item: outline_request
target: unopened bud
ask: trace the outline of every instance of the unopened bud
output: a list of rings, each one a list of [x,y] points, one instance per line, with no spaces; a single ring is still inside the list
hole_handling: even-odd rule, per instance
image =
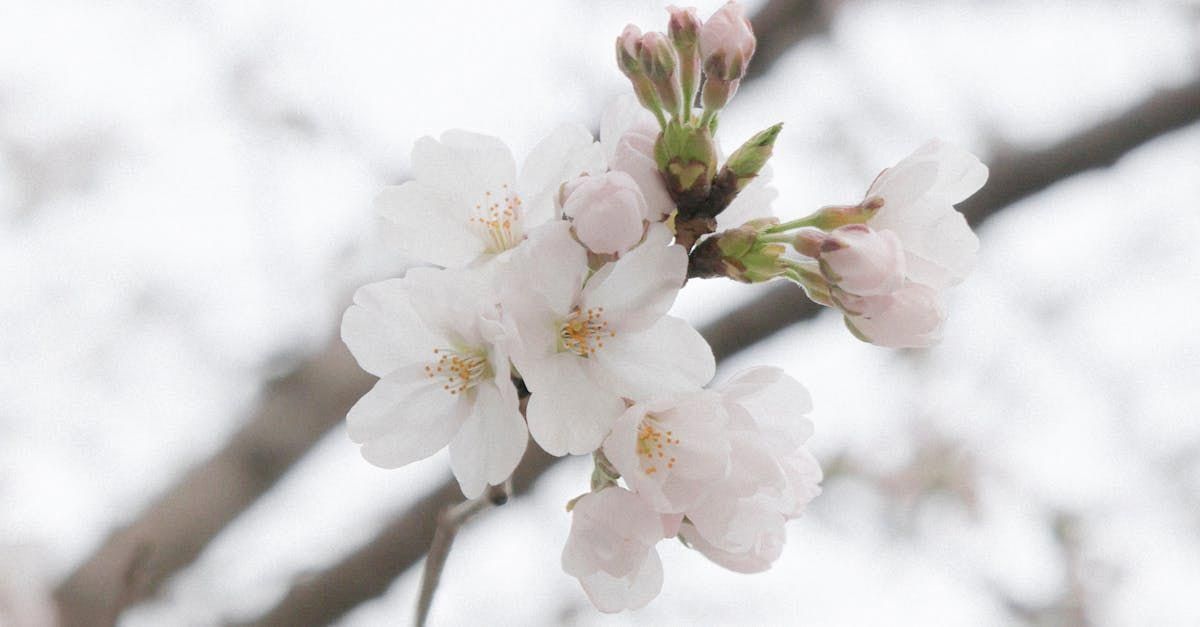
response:
[[[640,29],[636,26],[631,24],[626,26],[616,41],[616,54],[618,66],[623,73],[632,80],[644,74],[639,61],[639,56],[642,35]]]
[[[669,36],[678,53],[680,69],[679,71],[684,102],[687,108],[685,113],[689,113],[695,102],[696,92],[700,82],[701,58],[699,47],[699,38],[702,25],[694,7],[681,9],[671,5],[668,9],[670,16],[668,30]]]
[[[757,175],[773,153],[773,146],[782,128],[782,124],[777,124],[758,133],[749,139],[730,156],[726,162],[724,169],[729,170],[736,181],[736,188],[739,192]]]
[[[760,232],[778,222],[772,219],[768,221],[753,221],[715,236],[725,269],[724,274],[732,279],[749,283],[763,282],[782,275],[786,272],[787,266],[781,262],[781,258],[786,251],[786,247],[780,243],[763,242]]]
[[[683,94],[677,70],[678,66],[677,52],[664,34],[651,32],[642,36],[638,59],[645,74],[654,85],[663,107],[677,116],[681,116],[683,111]]]
[[[750,21],[746,18],[743,7],[738,2],[730,1],[713,14],[702,26],[699,39],[704,71],[708,78],[724,81],[737,81],[745,76],[749,62],[755,52],[756,41]]]
[[[878,296],[888,294],[898,289],[905,283],[906,259],[899,238],[891,230],[876,231],[863,224],[853,224],[840,227],[827,234],[811,230],[803,231],[796,236],[793,243],[797,251],[818,261],[821,272],[827,281],[846,293],[855,296]]]
[[[683,215],[687,207],[707,199],[716,170],[716,148],[708,129],[681,125],[673,122],[661,134],[655,145],[655,159],[664,175],[670,194],[679,206]]]

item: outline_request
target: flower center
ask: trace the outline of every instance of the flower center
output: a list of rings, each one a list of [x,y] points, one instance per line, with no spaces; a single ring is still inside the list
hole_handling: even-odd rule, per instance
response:
[[[672,469],[677,462],[677,458],[673,455],[674,447],[680,444],[680,440],[673,437],[673,431],[660,429],[656,426],[657,422],[650,415],[640,423],[636,446],[643,470],[648,476],[658,472],[660,465],[664,463],[668,470]]]
[[[433,350],[436,359],[425,366],[426,376],[436,382],[441,381],[443,390],[452,395],[461,394],[472,388],[491,373],[486,354],[481,352],[459,351],[453,349],[439,348]]]
[[[585,311],[576,308],[564,323],[559,332],[559,341],[560,349],[572,352],[582,357],[589,357],[602,347],[604,338],[609,337],[615,337],[615,331],[609,330],[607,322],[603,319],[604,307],[590,308]]]
[[[487,245],[487,251],[491,253],[499,253],[514,247],[524,238],[520,228],[522,200],[515,192],[510,191],[508,185],[504,183],[499,194],[494,194],[490,191],[485,192],[483,200],[475,205],[469,222],[478,232]]]

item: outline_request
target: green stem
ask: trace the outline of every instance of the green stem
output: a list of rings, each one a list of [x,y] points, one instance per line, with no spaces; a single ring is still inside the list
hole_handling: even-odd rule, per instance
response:
[[[802,228],[811,227],[821,228],[822,223],[824,222],[823,218],[818,212],[805,217],[783,223],[767,228],[764,233],[772,234],[781,233]]]

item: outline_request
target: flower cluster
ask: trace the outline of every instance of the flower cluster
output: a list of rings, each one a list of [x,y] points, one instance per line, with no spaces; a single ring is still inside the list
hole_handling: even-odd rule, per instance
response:
[[[449,448],[450,464],[465,496],[473,499],[510,478],[531,439],[551,455],[592,455],[591,490],[568,503],[574,522],[561,561],[601,611],[640,608],[657,595],[664,577],[655,544],[674,537],[722,567],[741,572],[764,571],[781,554],[786,524],[820,492],[821,469],[804,445],[812,433],[809,392],[778,368],[752,368],[714,386],[715,362],[709,345],[688,322],[667,314],[688,278],[725,277],[748,283],[783,278],[798,283],[815,302],[841,310],[856,337],[885,346],[923,346],[937,338],[944,312],[937,291],[959,281],[968,273],[978,242],[954,205],[982,186],[987,171],[972,155],[936,141],[881,174],[858,205],[829,207],[785,223],[772,216],[769,159],[781,127],[775,124],[744,142],[722,162],[714,134],[720,112],[733,99],[755,49],[755,36],[739,5],[731,1],[703,22],[693,9],[671,8],[667,33],[644,33],[629,25],[616,41],[617,62],[634,91],[605,110],[598,141],[581,125],[563,125],[534,147],[519,169],[509,148],[496,138],[460,130],[418,140],[412,154],[413,179],[379,195],[379,212],[400,227],[402,251],[431,265],[359,289],[343,319],[342,337],[362,367],[381,379],[348,413],[349,434],[370,463],[393,469]]]

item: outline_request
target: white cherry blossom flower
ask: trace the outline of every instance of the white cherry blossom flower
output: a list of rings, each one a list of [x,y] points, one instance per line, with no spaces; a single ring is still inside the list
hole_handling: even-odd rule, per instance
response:
[[[659,399],[633,405],[617,420],[603,447],[605,455],[633,491],[648,502],[656,511],[663,513],[683,513],[706,497],[710,486],[726,477],[729,466],[728,416],[717,393],[707,391],[668,399]]]
[[[412,152],[413,180],[386,188],[375,201],[382,214],[399,225],[398,238],[404,251],[427,262],[447,267],[462,267],[500,255],[518,245],[531,229],[555,217],[556,194],[563,183],[584,173],[598,173],[604,170],[604,155],[586,128],[579,125],[565,125],[555,130],[532,150],[519,173],[510,149],[498,138],[460,130],[446,131],[439,140],[427,136],[417,141]]]
[[[764,570],[779,556],[785,535],[783,523],[800,514],[809,501],[820,492],[821,471],[816,461],[804,446],[812,431],[812,425],[805,415],[811,408],[810,396],[801,385],[778,369],[761,367],[745,371],[715,389],[729,418],[730,465],[728,475],[709,486],[707,497],[686,511],[686,522],[680,533],[692,546],[723,566],[744,572]]]
[[[871,296],[886,295],[900,288],[905,282],[905,255],[899,238],[889,230],[876,231],[863,224],[852,224],[837,228],[827,234],[811,229],[804,230],[796,238],[796,247],[818,261],[822,275],[834,286],[846,293],[858,296]]]
[[[979,245],[978,239],[962,215],[952,207],[978,191],[987,180],[988,170],[974,155],[949,143],[933,140],[879,175],[867,192],[867,199],[879,198],[884,204],[866,223],[873,229],[893,231],[899,238],[906,255],[906,275],[909,281],[940,289],[959,283],[971,272]]]
[[[659,594],[663,581],[662,563],[654,545],[664,538],[664,520],[633,493],[619,487],[609,487],[598,492],[587,494],[577,501],[572,511],[572,525],[562,556],[563,570],[578,579],[588,597],[599,610],[610,613],[643,607]]]
[[[361,444],[364,459],[383,468],[396,468],[429,456],[449,444],[452,469],[468,499],[480,495],[488,484],[500,484],[511,474],[527,446],[527,429],[519,410],[517,392],[512,380],[504,333],[492,289],[477,271],[415,268],[404,277],[360,287],[343,319],[341,336],[364,370],[382,378],[351,409],[347,417],[350,439]]]
[[[513,361],[531,393],[526,414],[531,434],[541,447],[553,455],[588,453],[596,449],[626,406],[624,398],[636,400],[700,389],[712,376],[715,368],[712,351],[702,337],[685,321],[666,315],[686,277],[687,256],[681,246],[670,244],[671,235],[664,224],[652,224],[643,243],[590,276],[586,251],[571,237],[568,223],[556,222],[544,226],[503,263],[501,300],[505,316],[514,329]]]

